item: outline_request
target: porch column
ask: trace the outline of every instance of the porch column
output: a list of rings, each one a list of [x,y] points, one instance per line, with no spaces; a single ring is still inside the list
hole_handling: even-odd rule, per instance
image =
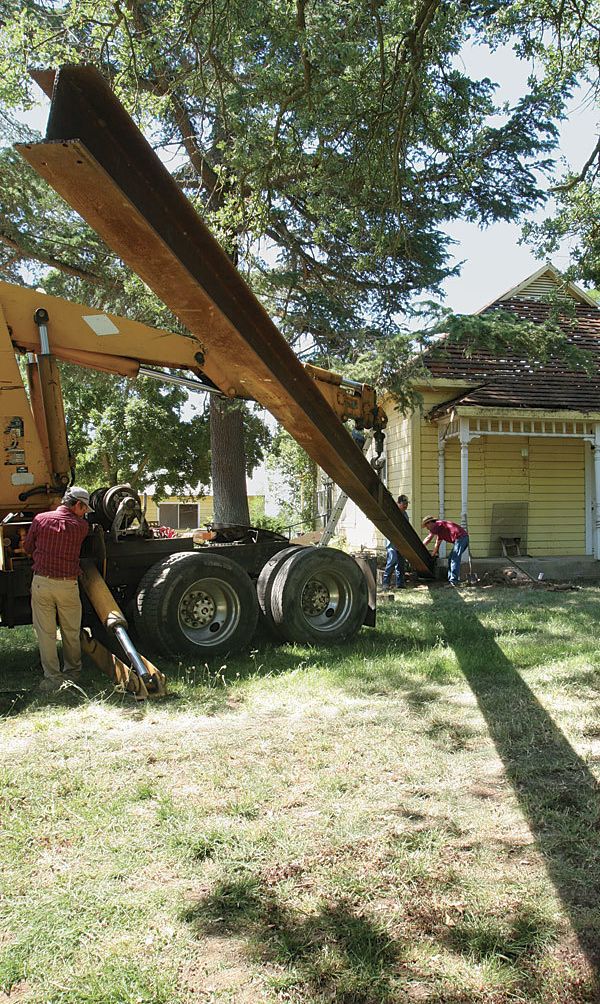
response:
[[[470,439],[469,428],[469,420],[466,418],[460,418],[459,437],[460,441],[461,461],[461,525],[468,530],[468,447]]]
[[[445,435],[447,430],[447,426],[438,426],[438,502],[439,518],[443,520],[445,513]],[[440,545],[440,556],[443,558],[446,554],[446,542],[442,541]]]
[[[600,561],[600,423],[595,423],[594,428],[594,468],[595,490],[594,521],[593,544],[594,558]]]

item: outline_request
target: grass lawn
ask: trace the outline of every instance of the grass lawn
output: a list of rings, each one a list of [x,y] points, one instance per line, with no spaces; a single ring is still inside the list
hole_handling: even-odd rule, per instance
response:
[[[212,666],[161,663],[169,675],[170,697],[141,706],[107,689],[101,677],[89,676],[83,691],[50,698],[35,695],[37,652],[30,629],[0,631],[1,703],[0,738],[1,806],[0,1001],[42,1004],[401,1004],[414,1001],[447,1004],[600,1002],[600,834],[599,819],[600,721],[599,588],[562,592],[491,589],[457,591],[421,586],[380,607],[378,628],[338,648],[260,645],[253,653]]]

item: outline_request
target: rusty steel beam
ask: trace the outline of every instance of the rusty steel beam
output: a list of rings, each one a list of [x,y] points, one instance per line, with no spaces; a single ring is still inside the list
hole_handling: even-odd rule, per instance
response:
[[[432,559],[415,531],[400,513],[394,501],[268,315],[96,69],[83,66],[67,66],[42,78],[45,87],[54,86],[45,142],[17,145],[19,152],[153,290],[201,342],[203,349],[202,372],[228,395],[250,397],[262,403],[418,571],[432,573]]]

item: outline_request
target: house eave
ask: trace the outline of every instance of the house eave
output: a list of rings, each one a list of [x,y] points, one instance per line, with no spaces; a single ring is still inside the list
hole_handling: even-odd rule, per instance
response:
[[[420,380],[413,383],[414,389],[420,392],[435,390],[442,390],[446,389],[453,390],[457,388],[465,391],[465,393],[480,386],[482,382],[480,379],[475,381],[466,381],[465,379],[451,378],[432,378],[428,381]],[[392,393],[386,392],[379,397],[380,403],[384,404],[390,400],[394,401],[395,397]]]
[[[586,412],[571,410],[557,410],[516,408],[482,407],[458,405],[450,408],[445,412],[427,420],[438,422],[447,418],[476,417],[511,419],[540,419],[552,421],[569,420],[600,422],[600,411]]]
[[[432,377],[428,383],[414,384],[419,389],[422,387],[437,389],[442,389],[446,387],[453,388],[463,388],[467,391],[481,385],[481,379],[468,381],[463,378]]]

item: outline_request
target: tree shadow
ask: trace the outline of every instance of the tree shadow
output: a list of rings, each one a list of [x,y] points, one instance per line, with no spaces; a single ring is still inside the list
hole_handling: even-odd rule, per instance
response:
[[[455,602],[449,603],[432,590],[432,602],[462,671],[472,689],[524,815],[533,833],[551,879],[568,915],[581,947],[598,977],[600,973],[600,915],[598,911],[600,892],[600,838],[599,789],[596,779],[496,643],[492,632],[483,626],[473,610],[456,594]]]
[[[285,971],[289,991],[293,985],[304,992],[309,990],[321,999],[334,1000],[340,1004],[383,1004],[393,1000],[393,985],[411,945],[403,947],[386,932],[384,926],[364,916],[356,906],[343,898],[327,902],[309,916],[294,910],[278,901],[271,887],[250,874],[236,879],[224,880],[217,884],[211,893],[184,910],[181,918],[191,925],[197,936],[242,935],[247,939],[248,951],[260,962],[275,964]]]
[[[10,650],[10,659],[6,651],[0,651],[0,718],[14,717],[27,712],[34,711],[49,704],[70,708],[79,705],[90,696],[96,697],[110,694],[110,684],[106,677],[84,657],[84,663],[81,685],[70,686],[66,685],[58,691],[50,693],[44,693],[39,690],[39,685],[43,678],[42,668],[39,664],[39,652],[35,638],[21,640],[18,647]],[[62,649],[59,642],[59,654]]]

